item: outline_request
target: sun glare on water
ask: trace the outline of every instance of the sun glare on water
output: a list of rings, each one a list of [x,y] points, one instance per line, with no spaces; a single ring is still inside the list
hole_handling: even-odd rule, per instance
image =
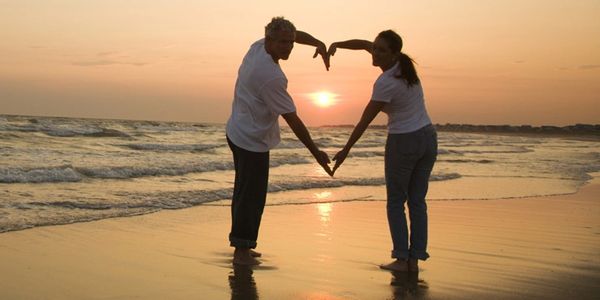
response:
[[[310,95],[314,103],[315,104],[320,107],[325,108],[331,106],[335,103],[335,99],[336,95],[328,92],[322,91],[321,92],[317,92]]]

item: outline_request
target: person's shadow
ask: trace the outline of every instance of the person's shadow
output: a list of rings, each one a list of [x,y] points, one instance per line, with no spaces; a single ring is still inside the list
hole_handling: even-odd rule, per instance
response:
[[[405,299],[423,299],[427,298],[428,291],[428,287],[427,283],[423,280],[419,280],[419,272],[392,272],[392,276],[390,284],[392,288],[392,299],[396,300]]]
[[[253,270],[251,266],[247,266],[233,265],[233,271],[229,274],[228,278],[231,291],[231,300],[258,300],[259,298],[256,283],[253,276]]]

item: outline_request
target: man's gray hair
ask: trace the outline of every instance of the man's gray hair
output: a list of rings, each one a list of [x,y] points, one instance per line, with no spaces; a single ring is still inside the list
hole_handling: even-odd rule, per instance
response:
[[[283,17],[274,17],[271,21],[265,28],[265,37],[268,38],[273,38],[276,32],[283,31],[288,31],[295,32],[296,28],[293,24],[293,23]]]

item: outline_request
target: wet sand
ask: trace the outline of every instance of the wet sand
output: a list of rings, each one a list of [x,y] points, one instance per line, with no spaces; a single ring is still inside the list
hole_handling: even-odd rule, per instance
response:
[[[380,270],[377,264],[390,262],[391,243],[387,227],[384,202],[354,202],[275,206],[266,207],[257,251],[263,252],[262,265],[254,268],[232,268],[231,250],[226,239],[229,227],[229,208],[222,206],[201,206],[183,210],[165,211],[149,215],[59,226],[44,227],[0,234],[0,299],[599,299],[600,289],[600,180],[595,180],[573,195],[499,200],[429,201],[430,227],[430,260],[421,263],[419,275],[395,274]]]

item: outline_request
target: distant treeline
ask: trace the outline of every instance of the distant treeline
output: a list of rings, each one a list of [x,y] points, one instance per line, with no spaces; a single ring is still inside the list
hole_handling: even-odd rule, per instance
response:
[[[508,125],[480,125],[458,124],[436,124],[435,126],[437,130],[441,131],[464,132],[479,132],[502,133],[522,133],[545,134],[565,134],[569,135],[573,134],[580,135],[596,135],[600,136],[600,124],[593,125],[591,124],[578,124],[566,126],[540,126],[522,125],[518,126]]]

